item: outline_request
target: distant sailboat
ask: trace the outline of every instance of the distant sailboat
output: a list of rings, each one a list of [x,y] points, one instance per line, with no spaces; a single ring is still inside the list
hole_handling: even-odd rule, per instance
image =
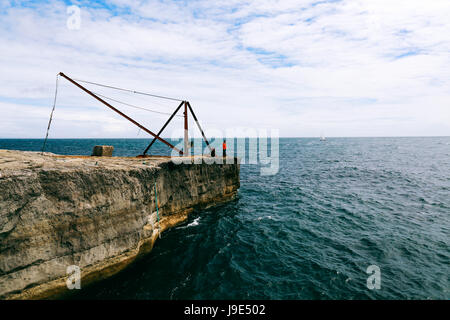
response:
[[[326,141],[326,139],[324,135],[322,133],[320,139],[322,141]]]

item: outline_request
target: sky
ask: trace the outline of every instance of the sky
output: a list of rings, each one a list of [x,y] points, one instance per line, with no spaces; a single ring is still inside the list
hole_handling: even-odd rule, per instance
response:
[[[56,76],[60,71],[73,78],[172,97],[189,100],[206,133],[230,130],[245,132],[276,129],[283,137],[433,136],[450,136],[450,0],[336,0],[324,1],[224,0],[160,1],[125,0],[97,1],[0,1],[0,138],[44,138],[55,93]],[[65,80],[59,77],[56,106],[49,138],[146,138],[146,134]],[[157,99],[85,84],[89,89],[115,100],[163,113],[172,113],[179,104],[174,101]],[[169,116],[134,108],[108,100],[115,106],[140,122],[156,133]],[[162,136],[171,136],[182,129],[183,117],[177,117]],[[79,21],[71,8],[74,4],[80,9]],[[194,135],[194,125],[191,118],[189,126]]]

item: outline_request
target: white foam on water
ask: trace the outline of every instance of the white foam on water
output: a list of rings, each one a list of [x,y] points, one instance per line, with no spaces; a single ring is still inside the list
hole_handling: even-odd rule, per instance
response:
[[[190,227],[193,227],[199,225],[200,217],[196,217],[198,218],[195,218],[193,222],[190,223],[185,226],[181,226],[176,229],[182,229]]]
[[[186,227],[190,227],[199,225],[200,217],[196,217],[198,218],[194,219],[194,221],[186,226]]]
[[[260,221],[260,220],[264,219],[275,220],[272,218],[274,217],[270,215],[268,216],[264,216],[256,218],[256,220]]]

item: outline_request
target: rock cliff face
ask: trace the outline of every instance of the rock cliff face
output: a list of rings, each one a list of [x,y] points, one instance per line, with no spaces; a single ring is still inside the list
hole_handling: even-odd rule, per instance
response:
[[[239,187],[239,164],[173,164],[169,158],[111,158],[58,156],[50,154],[42,155],[38,153],[0,150],[0,299],[29,299],[57,297],[67,293],[67,267],[73,265],[81,268],[81,286],[108,277],[121,270],[141,255],[150,252],[159,233],[183,221],[194,208],[203,208],[234,198]],[[159,223],[155,205],[155,182],[159,206]]]

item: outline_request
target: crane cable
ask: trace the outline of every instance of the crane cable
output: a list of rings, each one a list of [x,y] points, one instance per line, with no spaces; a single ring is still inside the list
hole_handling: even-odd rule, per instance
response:
[[[185,100],[170,97],[157,95],[143,92],[127,89],[102,84],[84,80],[77,79],[73,79],[80,82],[81,82],[90,84],[107,88],[118,90],[125,91],[133,93],[138,94],[149,96],[157,98],[165,99],[174,101],[178,101],[180,102]]]
[[[56,76],[56,82],[54,100],[53,105],[49,120],[46,134],[42,148],[41,153],[42,154],[44,153],[48,137],[49,131],[51,125],[52,119],[56,104],[58,88],[59,73]]]
[[[150,112],[167,115],[173,115],[170,113],[162,112],[153,110],[146,108],[137,106],[114,99],[98,93],[93,91],[91,92],[101,97],[118,103],[131,107],[143,110]],[[185,117],[180,115],[175,115],[175,116],[180,117]]]
[[[154,187],[155,197],[155,201],[157,216],[158,227],[159,231],[158,232],[159,238],[161,238],[161,230],[159,214],[158,202],[157,193],[157,189],[156,182],[155,180]]]

